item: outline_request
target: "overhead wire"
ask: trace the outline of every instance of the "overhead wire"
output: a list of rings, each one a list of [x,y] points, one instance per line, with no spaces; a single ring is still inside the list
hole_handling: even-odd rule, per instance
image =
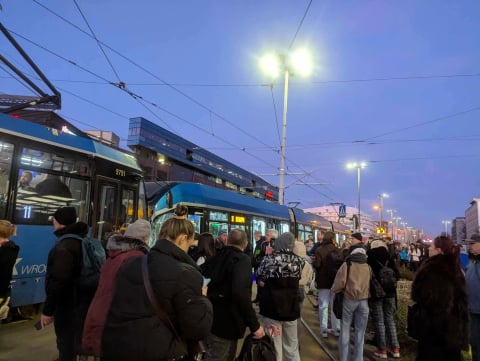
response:
[[[88,21],[83,12],[79,6],[76,0],[73,0],[74,3],[79,12],[90,31],[97,44],[104,56],[107,62],[115,75],[116,76],[119,83],[122,83],[121,79],[112,63],[104,50],[95,33],[93,29],[90,25]]]
[[[165,112],[175,118],[183,121],[194,127],[198,130],[207,134],[212,135],[207,131],[203,128],[172,112],[152,102],[145,99],[144,97],[129,90],[125,87],[120,87],[115,83],[110,81],[102,76],[95,73],[89,70],[73,61],[68,59],[33,41],[19,34],[12,30],[9,30],[10,32],[36,46],[61,59],[98,78],[104,80],[106,84],[114,85],[115,86],[124,92],[137,99],[141,99],[142,101],[147,102],[151,105]],[[237,146],[233,143],[221,137],[212,136],[227,144],[234,147],[239,150],[262,162],[267,163],[264,158],[261,158],[254,154],[246,151],[245,149]],[[275,167],[274,164],[270,166]]]

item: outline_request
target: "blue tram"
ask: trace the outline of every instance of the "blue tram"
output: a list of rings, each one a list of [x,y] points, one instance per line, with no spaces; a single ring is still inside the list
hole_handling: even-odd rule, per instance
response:
[[[152,210],[152,243],[166,219],[172,216],[176,204],[181,203],[189,207],[189,218],[195,225],[196,232],[210,232],[216,237],[220,230],[228,230],[238,228],[245,230],[251,241],[254,232],[259,231],[264,235],[267,229],[274,228],[281,233],[289,231],[295,234],[298,239],[302,241],[307,239],[310,234],[315,237],[318,230],[332,230],[337,233],[337,237],[341,244],[348,228],[338,223],[333,223],[324,218],[301,210],[297,208],[292,208],[238,193],[197,183],[169,182],[160,182],[152,183],[146,182],[148,203]]]
[[[13,273],[11,305],[15,307],[35,304],[43,302],[45,297],[44,286],[47,256],[55,240],[49,216],[59,207],[67,205],[74,206],[77,210],[78,218],[90,226],[91,236],[100,239],[110,232],[119,230],[122,225],[138,218],[146,217],[146,203],[142,172],[133,155],[113,148],[85,137],[77,136],[0,113],[0,219],[6,219],[17,225],[17,235],[11,239],[20,246],[20,252]]]

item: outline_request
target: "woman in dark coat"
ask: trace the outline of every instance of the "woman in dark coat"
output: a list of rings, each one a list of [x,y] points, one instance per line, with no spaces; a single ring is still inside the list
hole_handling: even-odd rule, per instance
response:
[[[155,298],[174,326],[179,338],[170,330],[169,326],[159,318],[146,294],[141,268],[142,257],[136,257],[124,264],[117,274],[115,289],[103,333],[101,347],[101,359],[107,361],[137,361],[178,360],[187,354],[186,342],[202,340],[209,334],[213,319],[212,305],[206,296],[207,290],[205,286],[202,290],[203,279],[197,266],[187,252],[190,246],[194,244],[194,226],[187,218],[187,207],[177,205],[174,215],[163,224],[156,243],[147,256],[149,276]]]
[[[459,263],[459,247],[449,237],[440,236],[435,238],[429,249],[430,258],[425,260],[418,271],[412,286],[412,298],[419,306],[419,319],[417,323],[419,327],[418,337],[417,361],[461,361],[461,351],[468,348],[468,329],[469,325],[468,306],[465,279]]]

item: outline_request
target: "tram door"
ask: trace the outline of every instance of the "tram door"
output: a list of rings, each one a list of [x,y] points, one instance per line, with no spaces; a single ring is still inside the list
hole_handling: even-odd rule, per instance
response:
[[[95,217],[94,216],[95,226],[93,236],[99,239],[107,239],[110,233],[121,231],[123,226],[134,221],[136,217],[137,209],[137,205],[135,201],[135,196],[136,190],[121,186],[120,182],[116,182],[111,180],[98,177],[97,182],[97,190],[93,206]]]

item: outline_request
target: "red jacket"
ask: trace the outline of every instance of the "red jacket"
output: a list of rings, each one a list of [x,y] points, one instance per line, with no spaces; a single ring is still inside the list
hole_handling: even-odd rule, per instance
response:
[[[98,287],[94,297],[90,305],[85,322],[83,330],[82,345],[82,353],[88,355],[93,355],[100,358],[102,336],[105,323],[109,311],[114,290],[117,272],[126,261],[134,257],[138,257],[142,256],[146,253],[146,246],[143,244],[137,244],[138,248],[128,249],[108,249],[110,244],[110,239],[107,246],[108,252],[108,258],[102,267]],[[123,237],[117,237],[117,245],[120,244]]]

